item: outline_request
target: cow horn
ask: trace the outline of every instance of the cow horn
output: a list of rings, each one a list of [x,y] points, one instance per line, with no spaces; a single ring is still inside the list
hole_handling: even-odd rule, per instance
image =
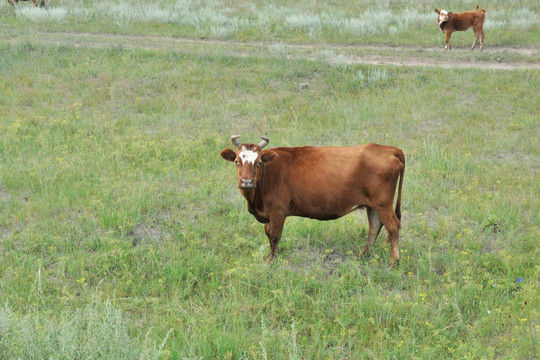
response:
[[[261,150],[263,148],[269,143],[270,139],[268,137],[262,136],[263,141],[261,141],[258,145]]]
[[[238,137],[239,139],[240,135],[234,135],[230,137],[232,138],[231,139],[234,145],[238,147],[241,145],[239,141],[238,142]]]

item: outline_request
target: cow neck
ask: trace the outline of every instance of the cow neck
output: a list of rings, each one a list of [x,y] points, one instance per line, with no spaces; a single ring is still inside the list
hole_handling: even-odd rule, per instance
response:
[[[262,194],[264,185],[264,166],[262,166],[259,171],[260,171],[259,176],[257,177],[256,188],[253,190],[249,191],[241,190],[248,203],[248,207],[253,210],[262,212],[263,210]]]
[[[446,20],[448,21],[445,21],[440,24],[439,25],[439,26],[442,32],[443,30],[444,32],[445,27],[447,27],[448,23],[449,25],[450,20]]]

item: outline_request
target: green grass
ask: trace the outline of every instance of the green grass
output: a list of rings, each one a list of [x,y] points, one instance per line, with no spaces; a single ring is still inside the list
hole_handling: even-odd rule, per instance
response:
[[[266,54],[236,57],[213,47],[207,51],[126,49],[118,45],[99,48],[46,45],[34,41],[0,46],[0,358],[160,358],[219,359],[496,358],[537,359],[539,322],[539,162],[539,72],[363,66],[328,61],[324,54],[316,60],[287,59],[278,48]],[[375,142],[399,146],[407,157],[403,197],[402,260],[398,269],[388,269],[389,250],[380,237],[369,259],[357,258],[368,234],[365,214],[324,222],[290,217],[286,222],[279,260],[269,266],[263,262],[270,249],[262,227],[249,213],[237,189],[233,167],[221,159],[219,152],[230,145],[229,135],[239,133],[246,142],[268,134],[272,145],[346,145]]]
[[[248,2],[224,0],[203,1],[199,0],[167,0],[144,2],[130,0],[92,1],[50,0],[47,10],[33,8],[23,5],[13,8],[5,2],[0,4],[0,16],[7,29],[16,29],[16,33],[29,29],[40,32],[61,31],[77,31],[99,33],[162,35],[181,37],[221,39],[246,41],[250,40],[299,42],[304,43],[324,43],[415,45],[443,46],[445,38],[436,25],[437,16],[432,9],[444,7],[453,12],[471,10],[476,7],[478,1],[462,1],[452,5],[434,1],[402,1],[398,2],[384,1],[304,1],[292,3],[288,1],[252,1]],[[513,1],[510,9],[507,1],[497,0],[481,5],[487,9],[486,32],[486,46],[509,45],[534,45],[540,42],[538,20],[539,4],[529,0]],[[453,35],[453,43],[458,46],[470,46],[474,35],[470,32]]]

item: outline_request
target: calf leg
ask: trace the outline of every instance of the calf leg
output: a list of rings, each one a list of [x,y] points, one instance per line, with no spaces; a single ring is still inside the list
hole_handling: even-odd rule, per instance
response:
[[[270,245],[270,254],[266,261],[269,262],[273,261],[278,255],[278,245],[281,237],[284,224],[285,218],[281,216],[274,216],[270,218],[270,222],[264,225],[265,232],[269,239]]]
[[[472,45],[471,50],[471,51],[474,50],[475,47],[480,37],[479,30],[478,32],[475,28],[474,30],[475,40]]]
[[[451,50],[451,47],[450,40],[452,32],[449,31],[445,33],[446,37],[446,43],[445,50]]]
[[[362,254],[363,256],[368,255],[369,249],[374,243],[383,225],[380,219],[379,215],[376,210],[368,206],[366,208],[367,212],[369,227],[369,231],[368,236],[367,243],[364,248]]]
[[[483,29],[479,29],[480,36],[481,42],[480,51],[482,51],[484,47],[484,39],[485,33],[484,35]]]
[[[380,218],[388,233],[388,237],[387,241],[389,241],[391,245],[391,256],[390,265],[394,267],[399,264],[400,255],[399,252],[399,235],[400,221],[397,217],[394,210],[390,206],[390,209],[378,210]]]

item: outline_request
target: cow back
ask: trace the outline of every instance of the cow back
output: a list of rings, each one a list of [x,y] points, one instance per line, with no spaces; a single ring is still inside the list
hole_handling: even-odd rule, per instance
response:
[[[369,205],[374,201],[380,201],[380,193],[386,193],[393,198],[396,180],[401,170],[401,164],[396,154],[402,152],[394,147],[372,144],[349,147],[284,147],[271,149],[280,155],[275,161],[265,167],[262,184],[261,195],[263,202],[273,207],[287,208],[287,214],[326,220],[342,216],[362,205]]]

